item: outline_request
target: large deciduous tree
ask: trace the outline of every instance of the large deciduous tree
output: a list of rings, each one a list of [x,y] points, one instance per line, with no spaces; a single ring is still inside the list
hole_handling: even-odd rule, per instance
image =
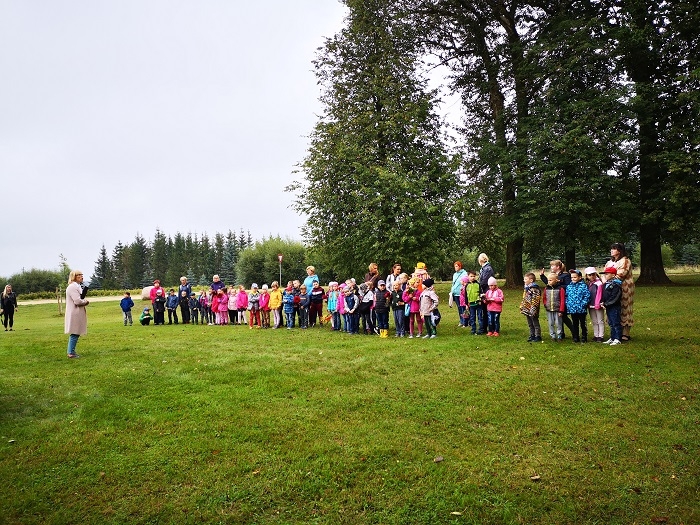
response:
[[[440,122],[434,110],[434,94],[426,89],[426,81],[417,73],[418,55],[413,27],[396,18],[392,2],[385,0],[346,0],[349,10],[345,28],[325,43],[314,63],[322,90],[323,113],[313,130],[308,155],[299,168],[305,178],[287,188],[297,194],[292,206],[307,217],[302,234],[320,261],[313,261],[348,277],[364,271],[368,262],[373,261],[385,269],[398,260],[405,260],[407,265],[420,260],[440,265],[455,233],[451,207],[459,186],[454,164],[444,151],[440,134]]]

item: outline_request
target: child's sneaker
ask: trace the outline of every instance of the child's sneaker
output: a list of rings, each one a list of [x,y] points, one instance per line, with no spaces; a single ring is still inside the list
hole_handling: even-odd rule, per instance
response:
[[[494,337],[498,337],[500,336],[499,332],[493,332],[492,335]]]
[[[610,339],[603,341],[603,344],[608,344],[608,345],[612,343],[613,341],[613,340],[611,337]]]
[[[610,346],[619,345],[621,344],[621,341],[616,339],[613,339],[609,344]]]
[[[488,331],[486,335],[489,336],[493,336],[493,332]]]
[[[410,339],[414,337],[413,334],[409,334],[408,337]]]

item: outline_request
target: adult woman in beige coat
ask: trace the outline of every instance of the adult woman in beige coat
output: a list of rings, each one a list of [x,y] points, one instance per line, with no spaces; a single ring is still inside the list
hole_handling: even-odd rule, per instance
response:
[[[68,285],[66,289],[65,333],[70,334],[67,353],[69,358],[76,358],[80,357],[75,350],[79,336],[87,333],[87,318],[86,307],[89,303],[89,301],[81,297],[82,292],[83,274],[80,270],[72,270],[69,275]]]

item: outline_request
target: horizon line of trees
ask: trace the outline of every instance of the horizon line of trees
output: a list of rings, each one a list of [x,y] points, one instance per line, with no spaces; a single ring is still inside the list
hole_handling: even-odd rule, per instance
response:
[[[228,284],[239,283],[248,285],[254,282],[267,284],[279,279],[279,266],[278,255],[283,253],[282,274],[284,281],[305,277],[305,267],[314,264],[324,283],[333,279],[344,279],[348,277],[313,260],[302,243],[273,237],[252,244],[240,252],[235,272],[235,279]],[[61,254],[58,270],[38,269],[23,270],[7,278],[0,277],[0,282],[11,285],[17,294],[52,292],[58,288],[65,289],[70,268],[65,258]],[[700,243],[672,247],[666,243],[662,248],[662,256],[665,268],[700,266]],[[477,257],[481,250],[471,249],[458,254],[452,254],[437,267],[430,268],[431,275],[438,280],[449,280],[452,274],[452,261],[462,260],[466,268],[478,270]],[[581,251],[576,254],[578,267],[593,265],[602,266],[608,255],[606,251],[590,252]],[[503,277],[505,251],[503,249],[488,255],[498,276]],[[525,269],[537,269],[548,264],[549,260],[558,256],[544,253],[538,260],[525,260]],[[140,288],[153,283],[149,282],[135,286],[98,287],[93,282],[89,283],[92,289],[119,290]],[[203,273],[199,279],[187,279],[194,286],[209,286],[212,277]],[[95,267],[95,275],[100,272],[107,254],[103,246]],[[637,266],[637,245],[631,243],[633,266]],[[165,281],[166,286],[177,286],[180,275],[171,271],[172,276],[177,275],[174,281]],[[350,275],[358,277],[366,270],[364,265],[355,269]],[[403,257],[399,262],[410,272],[412,262]],[[389,274],[389,267],[380,267],[380,272]]]

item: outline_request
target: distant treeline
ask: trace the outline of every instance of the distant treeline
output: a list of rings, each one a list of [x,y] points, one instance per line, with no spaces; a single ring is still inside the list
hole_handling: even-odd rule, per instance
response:
[[[245,264],[247,249],[250,253],[247,257],[260,250],[276,252],[269,254],[266,277],[279,275],[278,252],[282,253],[285,266],[296,263],[295,274],[303,275],[304,249],[301,243],[275,238],[254,242],[250,233],[242,230],[237,234],[229,230],[227,234],[217,233],[211,238],[206,234],[182,234],[178,232],[172,237],[157,229],[152,242],[148,242],[141,234],[137,234],[133,242],[127,245],[120,242],[115,246],[110,257],[103,245],[95,265],[94,272],[90,278],[90,288],[95,289],[130,289],[151,285],[156,278],[165,286],[176,286],[181,276],[185,276],[192,285],[209,285],[214,274],[218,274],[225,283],[230,284],[257,277],[263,278],[262,274],[255,275],[249,268],[244,273],[240,263]]]

